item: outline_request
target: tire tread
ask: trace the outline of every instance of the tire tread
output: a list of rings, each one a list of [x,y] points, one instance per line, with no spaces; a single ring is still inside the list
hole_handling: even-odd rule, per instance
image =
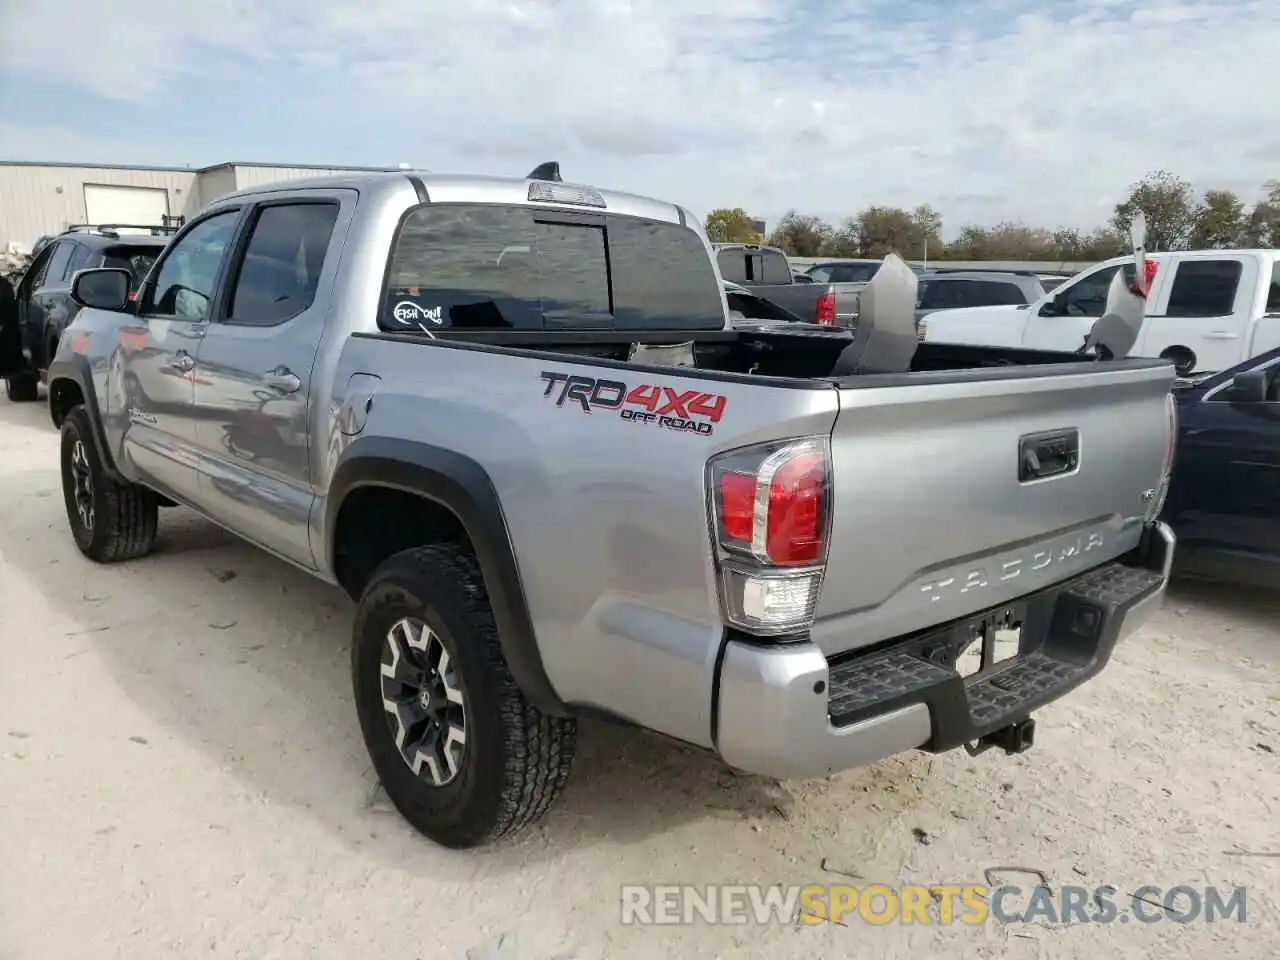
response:
[[[85,555],[98,563],[118,563],[140,558],[152,552],[157,535],[159,502],[153,491],[136,484],[118,482],[105,473],[100,452],[95,441],[88,412],[82,404],[70,411],[64,420],[63,431],[72,430],[85,447],[93,475],[95,502],[95,528],[87,544],[80,547]]]
[[[472,708],[494,711],[501,719],[504,764],[496,814],[488,824],[475,823],[460,846],[474,846],[510,835],[536,822],[561,794],[569,776],[576,747],[576,721],[572,718],[558,718],[542,713],[527,700],[511,674],[501,648],[498,629],[477,559],[464,547],[450,542],[411,548],[388,559],[372,577],[364,595],[377,586],[392,569],[412,580],[427,579],[453,599],[473,631],[472,641],[478,639],[496,703],[475,704]]]

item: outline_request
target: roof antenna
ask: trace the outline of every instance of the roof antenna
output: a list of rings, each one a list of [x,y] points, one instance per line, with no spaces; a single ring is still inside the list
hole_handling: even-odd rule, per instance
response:
[[[526,179],[553,182],[563,182],[560,172],[558,161],[547,161],[537,166],[527,175]]]

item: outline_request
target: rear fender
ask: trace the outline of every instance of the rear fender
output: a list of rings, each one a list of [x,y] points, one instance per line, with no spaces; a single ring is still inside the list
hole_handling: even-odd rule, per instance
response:
[[[382,486],[417,494],[448,508],[459,518],[475,550],[499,632],[500,643],[511,674],[530,702],[544,713],[563,717],[569,713],[545,671],[502,506],[488,473],[477,462],[457,452],[414,441],[362,436],[348,447],[335,468],[325,508],[324,529],[326,567],[331,573],[336,570],[335,543],[338,515],[346,495],[363,486]]]

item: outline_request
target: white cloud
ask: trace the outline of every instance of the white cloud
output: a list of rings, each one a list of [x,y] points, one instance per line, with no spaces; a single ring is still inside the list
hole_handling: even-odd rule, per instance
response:
[[[62,74],[91,94],[121,89],[110,82],[121,58],[103,51],[136,51],[147,67],[132,75],[127,94],[145,99],[163,84],[183,84],[226,66],[219,54],[234,55],[241,69],[289,78],[280,99],[332,127],[334,144],[343,143],[343,116],[385,116],[388,134],[382,153],[402,155],[406,146],[434,168],[463,166],[473,157],[486,168],[559,157],[567,175],[678,200],[700,210],[731,204],[774,218],[790,207],[837,218],[870,203],[934,203],[954,230],[966,219],[1090,225],[1104,220],[1127,184],[1151,168],[1169,168],[1205,186],[1227,186],[1252,194],[1264,179],[1280,176],[1280,109],[1271,75],[1280,40],[1280,6],[1272,0],[1190,3],[1126,0],[958,0],[948,5],[908,0],[471,0],[427,5],[420,0],[267,0],[131,1],[128,14],[84,0],[42,5],[0,0],[5,8],[0,61],[13,70],[46,68],[45,37],[57,36]],[[285,159],[327,162],[326,156],[303,158],[268,137],[259,141]]]

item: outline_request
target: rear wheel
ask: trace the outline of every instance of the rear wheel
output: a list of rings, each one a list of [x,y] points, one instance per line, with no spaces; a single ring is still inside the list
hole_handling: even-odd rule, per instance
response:
[[[38,400],[38,391],[39,379],[35,374],[27,373],[20,373],[5,378],[6,395],[11,402],[32,402]]]
[[[543,815],[567,781],[576,741],[575,721],[547,716],[531,705],[515,683],[504,660],[481,572],[473,556],[455,544],[441,544],[407,550],[391,557],[378,568],[364,592],[355,617],[352,658],[354,696],[363,735],[375,769],[390,800],[410,824],[435,842],[454,848],[473,847],[519,829]]]
[[[125,561],[147,555],[154,545],[158,522],[158,497],[151,491],[139,485],[119,482],[108,476],[103,467],[101,455],[94,440],[88,415],[83,406],[77,406],[64,418],[61,429],[61,453],[62,483],[67,516],[77,546],[85,556],[102,563]]]

